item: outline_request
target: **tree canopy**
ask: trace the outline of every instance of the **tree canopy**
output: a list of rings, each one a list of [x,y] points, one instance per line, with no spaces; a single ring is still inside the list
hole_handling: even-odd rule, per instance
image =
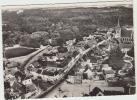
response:
[[[35,48],[39,48],[40,46],[39,42],[35,39],[30,37],[30,35],[23,35],[22,37],[21,35],[20,43],[18,43],[22,46],[31,47]]]
[[[111,50],[109,58],[109,64],[114,70],[118,70],[122,68],[123,67],[125,63],[122,58],[123,58],[124,55],[121,51],[119,47],[118,46],[116,50]]]

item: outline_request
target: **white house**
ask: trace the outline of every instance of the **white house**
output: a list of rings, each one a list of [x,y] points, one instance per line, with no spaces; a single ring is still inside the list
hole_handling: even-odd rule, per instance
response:
[[[27,79],[22,82],[24,85],[28,85],[33,84],[31,79]]]

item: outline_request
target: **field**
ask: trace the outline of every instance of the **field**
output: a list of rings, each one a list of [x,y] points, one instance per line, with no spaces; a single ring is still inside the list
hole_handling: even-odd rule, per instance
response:
[[[11,47],[5,48],[5,54],[6,58],[11,58],[15,57],[24,56],[33,52],[37,50],[33,48],[24,47],[22,46],[20,47]]]

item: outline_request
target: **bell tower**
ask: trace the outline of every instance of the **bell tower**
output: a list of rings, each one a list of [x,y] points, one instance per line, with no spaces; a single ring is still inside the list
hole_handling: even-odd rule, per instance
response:
[[[118,22],[116,27],[115,30],[115,38],[120,39],[121,37],[121,29],[119,19],[118,17]]]

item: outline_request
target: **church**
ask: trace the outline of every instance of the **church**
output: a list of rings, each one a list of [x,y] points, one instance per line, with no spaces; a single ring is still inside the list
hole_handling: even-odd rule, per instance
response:
[[[116,27],[115,28],[115,37],[119,42],[120,47],[121,49],[126,48],[131,48],[133,45],[133,28],[129,27],[122,27],[120,26],[120,22],[118,18],[118,23]]]

